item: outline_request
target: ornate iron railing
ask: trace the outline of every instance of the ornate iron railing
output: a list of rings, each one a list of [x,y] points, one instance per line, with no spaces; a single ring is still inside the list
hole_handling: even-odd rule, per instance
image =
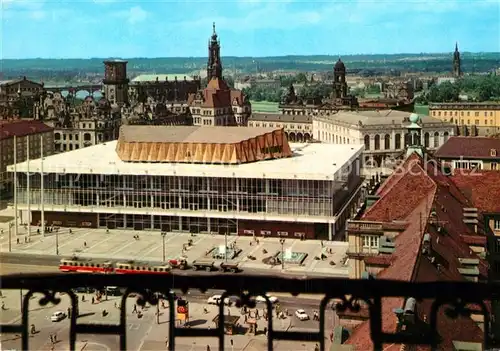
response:
[[[89,324],[77,323],[77,313],[71,313],[69,348],[75,350],[76,339],[78,334],[107,334],[119,336],[121,350],[127,350],[127,331],[126,298],[133,293],[137,293],[137,305],[143,305],[147,302],[152,305],[158,304],[157,292],[163,294],[169,300],[169,306],[175,306],[175,298],[170,291],[174,287],[183,291],[217,289],[226,291],[222,297],[239,296],[238,306],[255,307],[254,296],[265,296],[266,291],[287,292],[297,296],[302,293],[323,295],[319,305],[319,328],[318,332],[278,331],[273,329],[272,307],[271,302],[267,300],[267,327],[268,350],[273,350],[273,340],[283,340],[316,342],[321,350],[325,350],[325,312],[332,299],[337,311],[358,311],[360,307],[359,301],[364,301],[369,310],[371,339],[375,350],[383,350],[383,344],[429,345],[433,350],[438,350],[441,338],[437,330],[438,309],[447,305],[447,315],[451,318],[470,315],[471,311],[467,306],[471,305],[480,306],[484,316],[484,329],[483,350],[489,350],[495,344],[490,315],[491,301],[499,301],[500,283],[447,282],[415,283],[372,279],[354,280],[331,278],[286,278],[271,276],[233,275],[216,274],[210,275],[170,275],[160,279],[150,275],[25,274],[20,275],[8,275],[1,277],[2,289],[22,289],[29,292],[24,296],[22,303],[22,324],[3,324],[1,333],[14,333],[22,335],[22,350],[29,350],[29,331],[28,320],[29,300],[37,293],[44,295],[39,301],[39,305],[58,304],[62,299],[57,296],[57,292],[67,293],[71,301],[72,310],[78,311],[78,298],[73,289],[80,287],[92,287],[115,286],[127,288],[120,306],[120,321],[118,325]],[[387,333],[382,330],[382,299],[390,297],[413,297],[418,301],[433,299],[431,312],[426,321],[429,327],[422,333],[399,332],[395,334]],[[175,350],[176,339],[182,337],[211,337],[218,338],[220,351],[224,350],[224,323],[219,323],[217,329],[182,328],[175,325],[175,308],[169,308],[169,350]],[[219,305],[219,318],[224,319],[224,304]]]

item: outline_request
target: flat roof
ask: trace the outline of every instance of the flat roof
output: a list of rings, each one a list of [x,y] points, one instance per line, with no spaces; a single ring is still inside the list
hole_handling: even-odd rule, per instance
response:
[[[209,143],[211,144],[222,143],[226,144],[231,143],[238,143],[242,141],[257,137],[267,133],[270,133],[280,128],[267,128],[261,127],[257,128],[249,127],[208,126],[160,126],[138,125],[125,125],[120,128],[120,140],[127,142],[160,143]]]
[[[116,152],[117,140],[85,148],[44,157],[43,168],[44,173],[57,173],[121,175],[145,175],[194,177],[199,176],[206,177],[291,179],[314,180],[331,180],[340,176],[340,172],[343,166],[352,162],[361,155],[365,145],[359,144],[331,144],[311,143],[303,144],[291,143],[290,146],[294,155],[288,158],[276,159],[243,164],[229,165],[209,164],[171,163],[132,163],[122,161]],[[41,159],[30,160],[29,172],[40,172]],[[17,164],[17,172],[27,172],[27,162]],[[8,171],[14,172],[14,165],[8,166]]]
[[[362,124],[367,126],[372,125],[388,125],[405,123],[405,120],[413,113],[409,112],[388,109],[390,110],[362,111],[339,111],[338,113],[327,116],[321,116],[315,117],[321,120],[327,119],[333,121],[338,121],[354,125],[358,125],[360,121]],[[437,118],[420,114],[419,115],[420,119],[423,124],[428,123],[436,123],[447,124],[447,123]],[[406,123],[410,124],[409,119]]]

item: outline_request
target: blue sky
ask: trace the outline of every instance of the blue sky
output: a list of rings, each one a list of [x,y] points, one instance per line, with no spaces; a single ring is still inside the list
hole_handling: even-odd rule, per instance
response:
[[[214,20],[221,40],[222,56],[265,56],[305,54],[343,55],[347,54],[443,52],[452,51],[457,40],[462,51],[500,51],[500,0],[352,0],[308,1],[292,0],[270,1],[251,0],[199,1],[140,0],[130,1],[108,0],[1,0],[0,58],[21,58],[156,57],[207,56],[207,39],[209,38]]]

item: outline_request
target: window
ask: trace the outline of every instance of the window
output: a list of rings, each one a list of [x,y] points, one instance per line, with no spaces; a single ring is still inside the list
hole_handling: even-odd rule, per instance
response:
[[[494,220],[494,230],[500,230],[500,220]]]
[[[378,249],[379,247],[379,236],[371,235],[361,235],[363,246],[363,251],[371,251],[374,249]]]
[[[266,230],[262,230],[260,231],[261,235],[265,236],[269,236],[271,235],[271,231]]]
[[[288,232],[283,231],[279,231],[278,230],[277,235],[281,237],[285,237],[288,236]]]
[[[465,169],[482,169],[482,165],[483,167],[482,161],[466,161],[463,160],[459,161],[453,161],[454,167],[454,168]]]

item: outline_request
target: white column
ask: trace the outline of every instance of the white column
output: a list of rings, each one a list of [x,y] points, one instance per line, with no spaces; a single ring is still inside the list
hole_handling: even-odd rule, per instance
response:
[[[14,210],[15,214],[14,223],[14,232],[17,239],[18,231],[18,201],[17,190],[18,186],[17,181],[17,137],[18,136],[14,135],[14,173],[13,177],[14,189]]]
[[[45,226],[44,205],[44,176],[43,171],[44,173],[43,164],[44,157],[43,148],[43,135],[40,135],[40,148],[41,166],[41,170],[40,174],[41,180],[41,188],[40,186],[41,191],[40,202],[41,202],[40,207],[41,205],[41,223],[42,235],[45,236]]]
[[[206,178],[207,184],[207,210],[209,211],[211,210],[211,206],[210,191],[210,178]],[[210,224],[209,225],[210,227]],[[210,229],[209,230],[210,232]]]
[[[27,211],[28,233],[28,237],[31,237],[31,215],[30,186],[30,146],[29,141],[30,135],[27,135],[26,137],[27,157],[26,155],[27,163]]]

